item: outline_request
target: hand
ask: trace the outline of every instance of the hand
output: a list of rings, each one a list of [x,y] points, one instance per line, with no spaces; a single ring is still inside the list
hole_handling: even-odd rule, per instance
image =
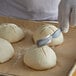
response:
[[[60,27],[62,31],[62,32],[67,33],[69,30],[69,25],[76,26],[76,0],[61,0],[59,7],[59,15],[58,20],[59,18]]]

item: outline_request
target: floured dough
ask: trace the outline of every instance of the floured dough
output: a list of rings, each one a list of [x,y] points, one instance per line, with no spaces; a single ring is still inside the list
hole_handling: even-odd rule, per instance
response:
[[[8,61],[11,57],[12,59],[12,57],[14,54],[14,49],[10,43],[8,41],[1,38],[0,39],[0,63],[2,63]]]
[[[24,37],[24,33],[22,29],[16,25],[12,23],[4,23],[0,24],[0,37],[9,41],[10,42],[16,42],[20,40]]]
[[[39,40],[45,37],[50,34],[52,35],[58,28],[51,24],[47,24],[40,26],[35,32],[33,35],[33,39],[36,44],[37,40]],[[59,36],[55,38],[53,38],[51,44],[50,42],[50,46],[54,45],[58,45],[62,43],[63,43],[64,40],[62,32],[61,32]]]
[[[24,57],[24,63],[28,66],[34,69],[38,70],[42,70],[54,67],[56,64],[56,60],[57,60],[55,52],[49,47],[48,46],[38,47],[34,45],[34,47],[33,45],[30,49],[26,50]]]

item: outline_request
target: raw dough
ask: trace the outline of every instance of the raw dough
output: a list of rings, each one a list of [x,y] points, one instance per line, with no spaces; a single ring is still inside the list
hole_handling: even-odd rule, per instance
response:
[[[39,40],[45,37],[50,34],[52,35],[58,28],[51,24],[47,24],[40,26],[35,32],[33,35],[33,39],[36,44],[37,40]],[[60,37],[54,38],[53,37],[52,41],[49,45],[51,46],[58,45],[62,43],[63,43],[64,40],[62,32],[61,33],[59,36]]]
[[[0,24],[0,37],[9,41],[10,42],[16,42],[20,40],[24,37],[24,33],[22,29],[16,25],[12,23],[4,23]]]
[[[34,47],[33,45],[30,49],[26,50],[24,57],[24,63],[28,66],[34,69],[39,70],[43,70],[51,68],[55,66],[56,64],[56,60],[57,60],[55,52],[49,47],[48,46],[38,47],[34,45]]]
[[[14,54],[14,49],[10,43],[8,41],[1,38],[0,39],[0,63],[1,63],[5,62],[11,58],[12,58],[12,57]]]

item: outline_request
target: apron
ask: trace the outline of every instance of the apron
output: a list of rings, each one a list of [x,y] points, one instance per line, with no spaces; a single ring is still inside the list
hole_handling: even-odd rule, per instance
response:
[[[0,16],[6,16],[11,17],[24,19],[39,20],[57,20],[58,16],[58,7],[60,0],[0,0]]]

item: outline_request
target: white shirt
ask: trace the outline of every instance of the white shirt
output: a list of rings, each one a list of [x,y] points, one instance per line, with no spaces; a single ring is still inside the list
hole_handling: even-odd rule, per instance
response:
[[[0,0],[0,16],[6,16],[20,18],[25,19],[40,20],[57,20],[58,14],[58,7],[60,0]]]

